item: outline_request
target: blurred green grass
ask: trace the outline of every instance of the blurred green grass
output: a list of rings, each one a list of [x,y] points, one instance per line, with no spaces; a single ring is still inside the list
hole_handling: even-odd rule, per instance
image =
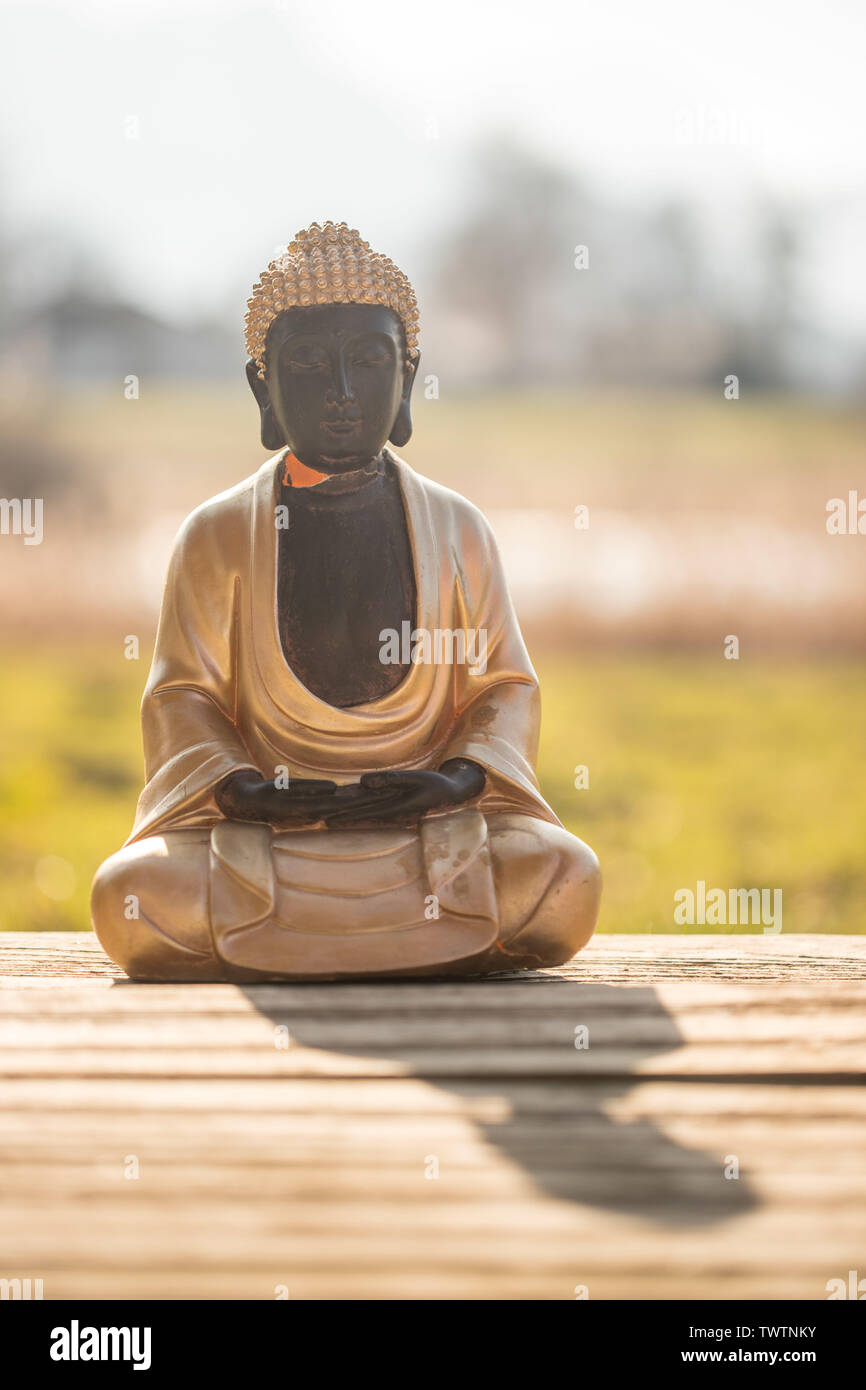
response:
[[[549,655],[536,651],[544,714],[539,769],[543,790],[567,826],[595,847],[603,865],[605,892],[600,931],[673,932],[673,893],[702,879],[711,887],[762,887],[783,889],[784,931],[862,932],[866,880],[866,777],[866,668],[854,660],[730,662],[703,654]],[[33,643],[7,651],[0,674],[0,705],[4,712],[0,742],[0,930],[85,930],[88,926],[89,883],[100,861],[120,846],[130,829],[142,773],[138,708],[150,654],[127,662],[118,643]],[[61,901],[44,895],[39,862],[57,856],[72,866],[75,889]],[[573,787],[576,765],[589,767],[589,789]]]
[[[866,889],[866,783],[862,771],[866,754],[866,670],[861,662],[840,660],[751,662],[692,655],[652,655],[584,660],[556,658],[539,661],[544,715],[539,771],[543,789],[567,827],[594,846],[606,878],[600,930],[626,932],[674,932],[673,917],[674,893],[704,880],[708,888],[782,888],[784,932],[864,932],[863,900]],[[577,764],[589,767],[589,790],[575,790],[573,772]]]

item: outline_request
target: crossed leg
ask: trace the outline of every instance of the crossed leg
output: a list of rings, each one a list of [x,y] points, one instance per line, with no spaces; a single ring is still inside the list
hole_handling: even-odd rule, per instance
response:
[[[210,830],[206,828],[168,831],[122,849],[102,864],[93,883],[92,922],[106,953],[134,979],[198,981],[252,978],[249,972],[225,965],[215,950],[210,925]],[[415,975],[467,975],[555,966],[569,960],[591,937],[598,915],[601,887],[599,864],[591,848],[562,828],[516,813],[493,813],[486,818],[499,914],[497,941],[480,955],[400,973]],[[281,972],[273,978],[292,978]]]

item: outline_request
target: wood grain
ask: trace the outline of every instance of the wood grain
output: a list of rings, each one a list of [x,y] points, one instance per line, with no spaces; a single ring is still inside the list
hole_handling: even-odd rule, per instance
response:
[[[593,1298],[827,1298],[827,1281],[866,1271],[865,939],[827,936],[601,937],[564,969],[476,981],[364,982],[330,985],[138,985],[128,982],[87,934],[0,935],[0,1277],[43,1278],[46,1298],[273,1298],[285,1286],[293,1299],[573,1299],[579,1285]]]

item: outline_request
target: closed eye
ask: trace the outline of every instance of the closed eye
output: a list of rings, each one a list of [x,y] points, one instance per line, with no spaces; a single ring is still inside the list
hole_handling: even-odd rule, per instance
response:
[[[300,359],[290,358],[288,364],[292,370],[302,372],[318,371],[329,366],[326,360],[305,361]]]

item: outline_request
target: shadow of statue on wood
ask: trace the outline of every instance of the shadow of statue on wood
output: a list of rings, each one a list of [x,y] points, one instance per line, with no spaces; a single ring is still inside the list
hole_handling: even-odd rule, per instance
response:
[[[476,982],[329,984],[326,1001],[316,985],[253,985],[241,991],[260,1014],[287,1029],[290,1046],[319,1049],[340,1057],[397,1062],[404,1074],[454,1095],[483,1112],[485,1100],[500,1099],[502,1119],[472,1119],[481,1139],[530,1177],[539,1190],[559,1200],[631,1214],[671,1228],[697,1227],[737,1217],[755,1208],[758,1200],[746,1177],[725,1177],[727,1155],[684,1146],[663,1129],[655,1116],[621,1120],[611,1111],[638,1086],[674,1081],[683,1094],[682,1114],[689,1114],[689,1089],[701,1076],[685,1078],[674,1066],[645,1075],[636,1070],[642,1061],[679,1048],[684,1041],[675,1020],[651,986],[615,986],[567,981],[545,972],[531,972],[518,979],[504,975]],[[357,1079],[356,1064],[344,1074]]]

